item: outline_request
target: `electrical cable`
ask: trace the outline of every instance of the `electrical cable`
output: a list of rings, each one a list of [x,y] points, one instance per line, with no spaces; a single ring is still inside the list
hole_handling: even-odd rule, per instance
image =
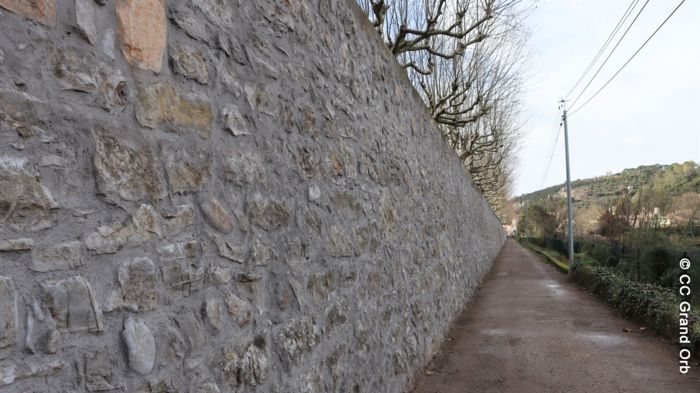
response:
[[[595,79],[610,58],[632,27],[635,23],[645,8],[648,4],[650,0],[646,0],[642,7],[637,14],[625,31],[611,51],[600,66],[596,72],[583,89],[579,94],[573,101],[571,105],[573,107],[580,98]]]
[[[570,90],[565,96],[565,99],[568,98],[588,73],[590,70],[600,57],[612,40],[631,13],[631,12],[638,2],[640,0],[632,0],[625,12],[618,21],[618,23],[610,34],[605,41],[602,47],[598,51],[592,60],[583,73],[578,79],[574,85]]]
[[[585,102],[580,106],[573,111],[569,116],[570,117],[581,109],[598,95],[604,88],[608,86],[611,81],[615,79],[615,78],[631,61],[645,46],[675,13],[686,0],[682,0],[666,18],[647,39],[622,66],[618,70],[608,81]]]
[[[557,130],[557,124],[561,121],[559,113],[554,114],[556,115],[552,124],[549,141],[546,151],[549,151],[554,148],[553,144]]]
[[[559,125],[553,147],[552,148],[546,168],[543,177],[541,188],[544,186],[553,157],[561,130],[563,124],[562,120],[560,120]]]

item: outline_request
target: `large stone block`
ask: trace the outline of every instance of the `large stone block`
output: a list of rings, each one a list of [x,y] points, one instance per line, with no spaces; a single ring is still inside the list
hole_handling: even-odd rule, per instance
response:
[[[36,249],[32,253],[32,262],[28,268],[36,272],[46,272],[56,270],[64,270],[78,267],[82,265],[82,243],[78,241],[71,241]]]
[[[250,135],[248,128],[248,124],[241,114],[237,106],[230,104],[224,106],[222,110],[223,125],[233,136],[237,136]]]
[[[63,360],[57,359],[44,359],[42,360],[29,360],[19,363],[11,363],[0,366],[0,388],[11,384],[18,380],[32,377],[36,378],[41,377],[47,377],[55,374],[63,368],[65,364]]]
[[[238,0],[193,0],[192,2],[207,18],[212,23],[222,28],[228,28],[234,23],[234,15],[235,9],[238,4]]]
[[[157,73],[161,71],[163,55],[166,49],[167,33],[167,24],[163,0],[115,0],[117,20],[117,33],[121,46],[122,52],[129,63],[134,66]]]
[[[212,44],[214,40],[213,34],[211,33],[205,20],[201,18],[184,3],[175,2],[177,3],[171,3],[169,7],[169,16],[175,25],[183,30],[188,35],[193,38],[208,44]]]
[[[288,223],[290,214],[285,204],[271,199],[263,198],[261,194],[256,193],[247,201],[246,212],[250,219],[251,223],[267,231],[273,230],[285,225]]]
[[[0,0],[0,6],[8,10],[48,26],[54,26],[56,23],[56,0]]]
[[[173,71],[185,77],[206,85],[209,80],[209,75],[207,61],[203,52],[196,48],[180,44],[176,44],[171,46],[169,55],[172,63]]]
[[[237,185],[253,184],[260,178],[262,171],[262,160],[256,152],[246,152],[234,149],[226,150],[222,166],[222,176],[225,180],[233,183]]]
[[[270,91],[250,85],[245,85],[244,89],[249,106],[255,111],[272,117],[276,117],[279,115],[280,109]]]
[[[9,351],[13,348],[17,340],[18,318],[17,301],[17,297],[13,281],[10,277],[0,276],[0,360],[7,356]]]
[[[34,96],[15,89],[4,88],[0,88],[0,128],[4,131],[13,131],[24,140],[34,137],[38,137],[46,142],[49,137],[43,128],[50,120],[50,117],[57,111],[55,106]],[[25,149],[25,143],[14,143],[10,144],[8,140],[8,145],[19,151]]]
[[[56,49],[53,56],[54,74],[60,84],[64,89],[90,93],[97,96],[95,104],[110,112],[116,112],[122,109],[127,104],[128,92],[126,81],[120,70],[109,66],[98,60],[89,52],[80,52],[75,49]]]
[[[27,251],[31,250],[34,246],[34,240],[30,238],[17,238],[19,239],[14,239],[0,240],[0,252],[10,252]]]
[[[231,232],[234,227],[233,217],[229,214],[219,201],[219,200],[212,196],[207,196],[202,199],[200,206],[206,220],[212,227],[221,232],[226,234]]]
[[[267,378],[269,363],[265,350],[265,343],[263,337],[257,337],[254,342],[249,344],[242,350],[238,350],[235,345],[223,349],[223,359],[222,372],[225,382],[234,389],[241,385],[258,385],[264,383]]]
[[[84,360],[84,364],[85,388],[91,392],[99,392],[115,390],[126,390],[125,384],[119,376],[120,365],[115,358],[115,354],[110,351],[104,350],[98,350],[91,354],[85,355]]]
[[[96,300],[92,288],[85,278],[81,276],[75,276],[67,279],[48,281],[41,284],[44,294],[44,300],[48,307],[59,329],[64,329],[73,332],[101,332],[103,328],[102,312],[99,305]]]
[[[271,248],[267,244],[263,243],[259,237],[255,237],[252,242],[250,254],[250,260],[254,262],[257,266],[266,266],[272,257],[273,253]]]
[[[91,44],[96,45],[98,34],[96,23],[96,17],[98,5],[94,0],[76,0],[75,3],[76,17],[76,21],[79,30]]]
[[[226,293],[225,300],[226,304],[229,315],[236,321],[239,326],[244,326],[250,322],[252,317],[252,307],[246,302],[241,299],[233,293]]]
[[[239,263],[244,263],[246,260],[246,253],[244,247],[240,245],[237,245],[232,242],[227,241],[221,237],[215,236],[214,241],[217,247],[219,255],[232,261]]]
[[[340,257],[359,256],[365,251],[372,239],[371,228],[367,225],[357,226],[348,228],[337,225],[333,225],[329,229],[325,248],[328,255],[336,257]]]
[[[103,226],[99,227],[97,232],[90,233],[85,236],[85,243],[88,249],[93,250],[99,254],[113,253],[125,246],[138,246],[156,238],[162,234],[161,230],[160,219],[157,213],[152,206],[143,204],[137,210],[127,222],[108,226]]]
[[[56,209],[58,205],[47,188],[42,183],[39,176],[30,169],[28,159],[8,156],[0,156],[0,228],[5,221],[15,224],[22,229],[41,229],[53,225],[50,210]]]
[[[182,308],[175,313],[171,318],[171,325],[167,332],[166,337],[169,342],[167,346],[161,346],[161,350],[169,356],[174,356],[178,358],[184,357],[191,358],[197,356],[202,350],[206,349],[207,339],[203,329],[198,320],[194,312],[186,308]]]
[[[100,130],[95,133],[96,152],[94,161],[96,181],[99,192],[113,198],[118,197],[127,201],[156,200],[164,198],[167,194],[162,172],[152,148],[143,141],[139,144],[115,137],[112,133]]]
[[[173,85],[168,83],[158,83],[149,85],[143,85],[138,87],[138,102],[136,106],[136,118],[142,126],[150,128],[162,127],[169,131],[197,131],[202,138],[209,138],[213,119],[213,110],[211,104],[205,99],[182,96]]]
[[[183,294],[187,295],[201,289],[205,278],[206,278],[206,269],[203,267],[193,266],[185,261],[171,261],[162,266],[161,269],[164,282],[167,287],[172,290],[182,291]]]
[[[163,233],[168,236],[175,236],[194,224],[195,216],[195,210],[194,205],[188,203],[188,204],[177,205],[174,210],[162,212],[163,221],[162,222]]]
[[[297,363],[302,355],[313,350],[320,341],[320,333],[317,327],[309,317],[303,317],[292,322],[280,331],[277,337],[279,346],[282,350],[283,358],[285,366],[289,367],[291,363]]]
[[[305,293],[312,296],[309,297],[317,303],[322,303],[328,300],[331,296],[338,288],[338,284],[335,273],[328,271],[330,272],[310,274],[307,280]]]
[[[197,264],[197,256],[201,248],[197,241],[186,242],[167,244],[158,248],[159,260],[164,283],[166,287],[172,290],[181,291],[185,296],[202,288],[206,275],[206,268]]]
[[[217,297],[211,296],[207,296],[204,302],[203,307],[203,313],[206,320],[211,327],[217,332],[221,329],[222,325],[223,307],[221,303]]]
[[[150,329],[146,324],[129,316],[124,323],[124,328],[122,332],[122,336],[126,346],[128,364],[131,369],[142,375],[147,375],[152,371],[155,361],[155,341]]]
[[[114,253],[124,247],[131,247],[138,246],[162,236],[171,236],[177,234],[194,223],[194,207],[190,205],[180,205],[175,212],[159,215],[151,205],[142,204],[126,222],[100,226],[96,232],[89,233],[84,236],[85,245],[89,250],[93,250],[98,254]]]
[[[118,270],[118,279],[121,289],[113,293],[108,302],[106,309],[110,311],[119,308],[139,312],[152,310],[156,307],[157,301],[157,287],[156,266],[147,258],[136,258],[123,263]]]
[[[156,251],[161,261],[179,260],[186,259],[192,259],[196,258],[201,248],[198,241],[190,241],[166,244],[157,248]]]
[[[33,354],[41,353],[48,354],[56,353],[58,349],[58,342],[60,335],[57,329],[56,324],[46,307],[36,300],[33,300],[30,309],[27,314],[26,346],[28,351]]]
[[[208,277],[211,283],[217,286],[229,283],[232,279],[231,270],[229,267],[214,266],[209,269],[208,273]]]
[[[204,153],[197,151],[191,151],[185,148],[165,147],[161,149],[163,163],[171,190],[176,193],[187,193],[200,191],[202,187],[209,182],[210,170],[210,160]]]
[[[347,313],[347,306],[340,304],[335,304],[331,309],[326,317],[325,333],[329,334],[335,329],[346,322],[348,318]]]

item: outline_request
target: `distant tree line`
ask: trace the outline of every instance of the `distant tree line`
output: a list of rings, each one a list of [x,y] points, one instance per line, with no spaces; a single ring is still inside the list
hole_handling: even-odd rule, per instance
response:
[[[632,280],[652,283],[671,288],[678,284],[678,261],[683,254],[694,260],[700,260],[700,165],[691,160],[683,163],[642,167],[626,170],[618,174],[574,182],[574,217],[575,251],[615,271],[623,274]],[[559,190],[551,190],[545,194],[540,192],[530,194],[519,202],[519,215],[518,227],[521,237],[527,237],[537,244],[563,253],[567,253],[566,236],[566,210],[564,194]],[[700,283],[700,264],[691,269],[692,282]],[[695,302],[700,302],[700,296],[694,295]]]

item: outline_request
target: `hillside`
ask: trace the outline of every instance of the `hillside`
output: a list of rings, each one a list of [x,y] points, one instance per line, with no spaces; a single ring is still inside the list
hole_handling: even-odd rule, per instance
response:
[[[572,182],[572,192],[574,203],[574,221],[575,231],[580,234],[588,234],[601,233],[601,217],[607,211],[611,214],[622,213],[632,226],[640,226],[643,222],[664,227],[682,227],[695,226],[700,212],[700,165],[692,161],[667,165],[651,165],[628,169],[618,173],[586,179],[580,179]],[[511,216],[520,221],[523,203],[532,207],[531,215],[541,216],[534,221],[541,221],[539,231],[561,234],[565,232],[566,208],[565,204],[566,196],[565,183],[550,187],[512,199]]]
[[[572,191],[575,203],[603,203],[611,197],[620,196],[627,190],[633,195],[641,189],[662,191],[670,197],[677,196],[687,192],[700,193],[700,165],[692,161],[667,165],[651,165],[634,168],[626,169],[619,173],[605,175],[592,178],[576,180],[572,182]],[[513,198],[515,202],[533,201],[549,197],[559,196],[565,198],[566,189],[564,183]]]

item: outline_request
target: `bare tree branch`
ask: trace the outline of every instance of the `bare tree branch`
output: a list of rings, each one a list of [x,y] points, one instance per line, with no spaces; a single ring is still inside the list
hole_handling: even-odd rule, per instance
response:
[[[406,70],[410,79],[439,127],[446,141],[454,150],[491,206],[498,212],[508,197],[512,184],[512,177],[521,125],[519,120],[520,110],[521,71],[525,37],[522,25],[526,0],[358,0],[375,27],[399,62]]]

